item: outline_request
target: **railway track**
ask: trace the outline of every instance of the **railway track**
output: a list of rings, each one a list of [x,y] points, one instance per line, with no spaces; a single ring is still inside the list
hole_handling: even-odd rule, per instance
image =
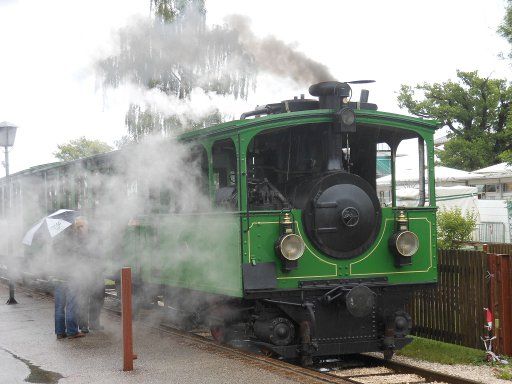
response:
[[[250,348],[250,344],[242,342],[235,342],[229,345],[222,345],[214,341],[207,329],[183,330],[165,320],[165,316],[157,317],[151,315],[152,321],[145,321],[143,315],[138,318],[138,325],[172,335],[200,348],[227,355],[243,361],[247,364],[281,375],[301,383],[313,384],[317,383],[360,384],[424,384],[431,383],[442,384],[479,384],[479,382],[426,369],[394,361],[388,361],[369,355],[360,355],[348,356],[342,360],[338,359],[329,359],[321,361],[312,367],[306,368],[296,364],[264,355]],[[104,310],[111,316],[118,318],[121,314],[119,302],[113,293],[107,296]],[[39,293],[43,297],[47,297],[43,292],[49,293],[48,289],[41,289],[19,285],[16,290],[32,294]]]
[[[216,349],[222,349],[225,353],[232,354],[262,368],[283,373],[289,378],[291,373],[294,379],[303,382],[370,384],[425,384],[429,383],[446,384],[482,384],[479,382],[422,368],[394,361],[388,361],[366,354],[349,356],[343,359],[333,359],[321,361],[312,367],[306,368],[290,362],[266,356],[256,351],[249,343],[241,342],[225,345],[214,341],[208,329],[198,329],[187,331],[181,329],[172,324],[163,321],[158,324],[146,325],[156,330],[161,331]],[[118,305],[114,307],[107,304],[104,308],[113,315],[120,316],[121,312]]]

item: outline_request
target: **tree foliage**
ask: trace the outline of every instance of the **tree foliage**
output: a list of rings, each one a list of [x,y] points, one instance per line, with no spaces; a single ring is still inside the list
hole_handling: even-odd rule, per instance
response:
[[[250,89],[255,86],[254,66],[251,57],[246,54],[235,32],[226,27],[208,27],[205,23],[205,9],[204,0],[149,0],[155,16],[154,20],[141,20],[119,31],[119,45],[117,53],[98,62],[97,67],[105,86],[117,87],[123,82],[129,82],[148,90],[159,90],[171,99],[184,100],[190,99],[192,93],[195,88],[221,95],[231,95],[237,98],[246,98]],[[156,133],[167,134],[174,128],[181,129],[185,119],[194,125],[199,127],[209,120],[217,122],[221,116],[218,110],[211,111],[211,116],[191,115],[185,118],[179,117],[183,112],[157,109],[147,103],[132,104],[127,112],[125,121],[128,129],[128,134],[123,140],[137,141],[147,133]]]
[[[102,153],[108,152],[114,150],[111,146],[101,141],[97,140],[89,140],[82,136],[80,138],[69,141],[68,143],[57,145],[57,151],[52,154],[61,161],[70,161],[79,159],[91,156]]]
[[[512,88],[506,80],[480,77],[477,71],[469,72],[457,71],[457,81],[449,81],[431,84],[425,83],[412,87],[408,85],[402,85],[398,97],[399,106],[406,109],[413,115],[437,120],[450,130],[451,140],[445,144],[444,151],[439,153],[439,157],[443,165],[468,170],[472,170],[501,162],[500,156],[512,149],[512,119],[511,114]]]
[[[457,207],[450,210],[440,210],[437,214],[437,224],[438,246],[443,249],[458,249],[462,247],[463,243],[471,240],[471,235],[476,226],[476,218],[473,213],[461,214],[461,208]]]
[[[206,13],[205,4],[205,0],[150,0],[150,8],[154,13],[156,17],[161,19],[163,22],[168,23],[172,22],[180,15],[184,13],[187,8],[194,8],[199,13],[204,14]]]
[[[444,146],[444,150],[440,150],[436,152],[441,164],[448,167],[470,171],[486,167],[496,162],[496,157],[494,152],[495,140],[492,134],[485,134],[472,140],[457,136],[452,137]]]
[[[133,142],[139,142],[146,136],[158,134],[169,135],[173,132],[177,132],[204,128],[222,122],[222,117],[218,110],[206,115],[198,117],[192,117],[188,114],[174,114],[167,116],[161,114],[154,110],[149,106],[143,108],[139,105],[131,104],[125,118],[125,123],[129,130],[128,135],[123,136],[116,144],[119,148]]]
[[[512,0],[508,0],[507,5],[505,11],[505,15],[501,24],[498,29],[498,33],[502,36],[508,41],[511,46],[511,50],[508,57],[512,58]]]

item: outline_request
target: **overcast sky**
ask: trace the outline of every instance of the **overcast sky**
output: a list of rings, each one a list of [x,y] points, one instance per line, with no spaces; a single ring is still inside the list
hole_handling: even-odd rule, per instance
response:
[[[369,85],[370,101],[378,104],[380,110],[400,112],[396,105],[396,92],[403,83],[411,84],[455,79],[456,70],[478,70],[482,75],[509,78],[510,65],[498,58],[498,53],[508,51],[508,44],[495,33],[504,15],[505,0],[427,0],[361,0],[357,1],[327,0],[306,1],[290,0],[270,1],[206,0],[208,23],[222,23],[226,15],[236,13],[251,17],[253,31],[260,36],[273,35],[291,44],[312,58],[326,65],[338,80],[376,79],[377,83]],[[0,121],[9,121],[19,126],[15,145],[10,154],[11,172],[55,160],[52,155],[57,145],[81,136],[102,140],[112,145],[125,133],[124,116],[133,94],[125,88],[106,92],[101,88],[92,68],[92,62],[112,51],[114,31],[130,22],[135,15],[149,16],[149,0],[91,0],[87,1],[59,0],[0,0]],[[235,116],[256,105],[283,100],[307,91],[265,76],[258,81],[258,88],[247,101],[227,102],[222,108]]]

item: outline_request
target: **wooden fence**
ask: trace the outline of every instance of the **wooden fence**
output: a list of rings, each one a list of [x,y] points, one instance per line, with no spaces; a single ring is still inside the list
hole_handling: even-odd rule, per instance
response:
[[[487,252],[497,254],[505,254],[512,255],[512,244],[508,243],[491,243],[484,245],[484,246],[487,251]]]
[[[419,336],[475,348],[482,348],[480,337],[484,335],[484,307],[489,307],[489,294],[490,290],[489,281],[486,277],[487,271],[487,253],[478,251],[448,251],[440,250],[438,254],[438,283],[436,287],[419,290],[413,294],[409,306],[409,312],[413,318],[413,333]]]
[[[512,244],[490,244],[481,251],[439,250],[438,261],[438,284],[435,288],[422,289],[414,293],[409,304],[409,311],[414,320],[413,333],[419,336],[475,348],[484,348],[480,337],[485,334],[484,326],[485,316],[484,308],[490,308],[494,316],[493,332],[497,337],[492,348],[499,353],[512,356]]]

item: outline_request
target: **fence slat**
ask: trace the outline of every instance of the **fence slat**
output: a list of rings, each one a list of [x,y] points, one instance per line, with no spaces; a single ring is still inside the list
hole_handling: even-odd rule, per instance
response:
[[[500,260],[500,276],[501,280],[499,283],[501,314],[501,330],[502,352],[508,355],[512,354],[512,336],[511,334],[512,330],[510,326],[511,322],[511,307],[510,303],[511,297],[509,286],[511,276],[509,272],[510,270],[510,264],[509,260],[510,256],[505,254],[496,255]]]

